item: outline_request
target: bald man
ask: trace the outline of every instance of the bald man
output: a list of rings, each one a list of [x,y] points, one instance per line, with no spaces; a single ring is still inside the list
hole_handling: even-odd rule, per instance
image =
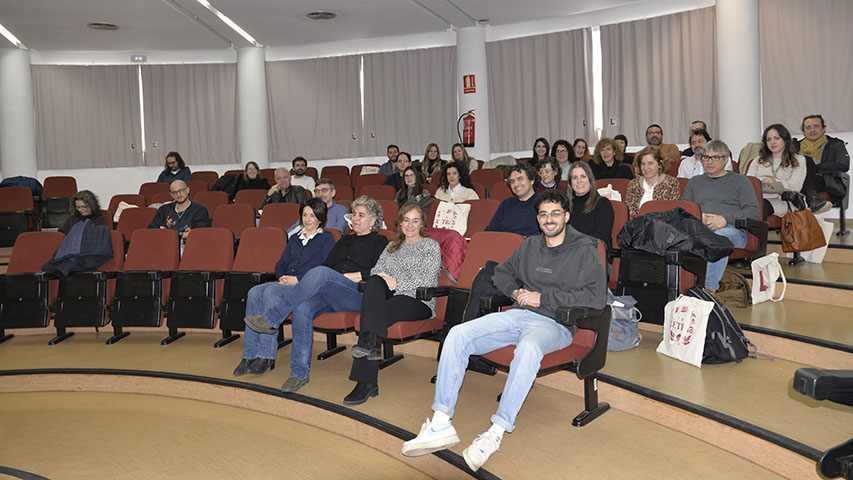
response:
[[[185,241],[191,229],[210,227],[210,221],[207,209],[203,205],[192,203],[189,199],[190,189],[183,180],[174,180],[169,187],[173,202],[167,203],[159,207],[155,216],[148,228],[174,229],[181,235],[182,244]]]

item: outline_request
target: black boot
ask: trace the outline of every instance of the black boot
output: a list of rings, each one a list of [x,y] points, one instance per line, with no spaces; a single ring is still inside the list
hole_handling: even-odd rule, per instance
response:
[[[262,374],[266,372],[275,368],[275,360],[273,359],[257,358],[250,361],[248,367],[248,373],[255,374]]]
[[[373,333],[367,332],[361,332],[359,336],[358,342],[352,349],[352,356],[355,358],[365,358],[368,360],[382,360],[382,338]]]
[[[358,381],[351,393],[346,396],[342,402],[346,405],[359,405],[365,403],[369,398],[378,396],[379,389],[377,384]]]
[[[252,360],[243,358],[233,372],[233,376],[240,376],[249,373],[249,364]]]

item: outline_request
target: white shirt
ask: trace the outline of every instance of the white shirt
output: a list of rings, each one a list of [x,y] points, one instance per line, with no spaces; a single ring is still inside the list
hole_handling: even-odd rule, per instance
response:
[[[301,186],[307,190],[309,190],[313,196],[313,191],[315,187],[315,181],[313,177],[306,175],[301,177],[291,176],[291,184]]]
[[[643,178],[641,184],[644,189],[644,193],[640,200],[639,206],[641,207],[646,202],[653,200],[653,194],[655,186],[660,183],[660,176],[657,184],[651,187],[647,182],[645,178]]]

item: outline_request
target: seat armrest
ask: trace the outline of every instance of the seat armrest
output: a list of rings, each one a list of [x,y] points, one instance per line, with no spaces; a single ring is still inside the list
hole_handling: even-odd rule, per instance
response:
[[[556,321],[561,324],[567,326],[576,326],[583,329],[592,330],[597,332],[603,327],[601,320],[605,310],[607,310],[609,316],[610,307],[609,306],[604,309],[596,309],[589,307],[558,307],[556,310]]]
[[[363,293],[366,285],[366,280],[362,280],[358,282],[357,287],[358,291]]]
[[[252,274],[257,281],[257,283],[265,283],[271,281],[277,280],[277,276],[273,273],[261,272],[256,272]]]
[[[426,301],[431,300],[436,297],[446,296],[449,294],[450,286],[437,286],[435,287],[417,287],[416,292],[416,298],[419,300],[424,300]]]
[[[482,296],[480,300],[480,312],[490,313],[499,311],[501,308],[512,305],[514,302],[512,298],[502,295],[498,295],[496,296]]]

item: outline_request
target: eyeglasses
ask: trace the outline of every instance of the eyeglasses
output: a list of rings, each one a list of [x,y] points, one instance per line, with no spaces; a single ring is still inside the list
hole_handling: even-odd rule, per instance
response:
[[[537,213],[537,218],[540,220],[545,220],[549,218],[549,217],[553,219],[558,218],[565,214],[565,210],[553,210],[555,211],[548,212],[542,211]]]
[[[85,205],[75,205],[75,208],[80,211],[92,208],[90,206],[83,204]]]
[[[568,153],[568,150],[566,149],[556,149],[555,153],[556,152],[558,154],[563,154]]]
[[[315,188],[314,191],[315,194],[322,194],[327,193],[331,191],[331,188],[327,187],[323,187],[325,188]]]
[[[170,189],[170,195],[174,196],[175,195],[179,194],[187,190],[188,188],[189,187],[184,187],[177,190],[171,191]]]
[[[703,162],[704,161],[711,161],[718,162],[724,160],[726,157],[723,155],[702,155]]]

